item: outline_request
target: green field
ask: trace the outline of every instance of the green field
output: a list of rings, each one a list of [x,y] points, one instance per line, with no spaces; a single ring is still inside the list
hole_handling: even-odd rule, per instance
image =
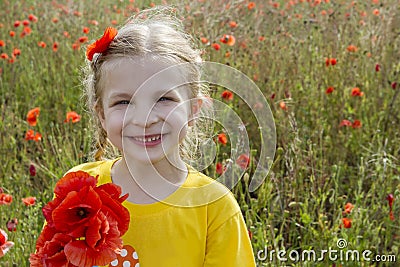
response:
[[[397,266],[400,258],[400,0],[336,1],[332,0],[254,1],[205,0],[187,1],[168,1],[177,8],[188,33],[192,34],[203,53],[204,60],[226,64],[239,70],[252,79],[267,99],[275,120],[277,141],[274,162],[264,183],[254,192],[248,191],[248,179],[242,179],[233,190],[242,209],[252,240],[258,266]],[[49,1],[27,0],[2,0],[0,15],[0,187],[4,194],[12,195],[12,202],[0,204],[0,227],[16,245],[0,261],[0,266],[29,266],[28,256],[34,251],[36,240],[45,221],[40,208],[52,198],[55,183],[72,166],[91,160],[92,134],[89,115],[82,99],[82,71],[85,61],[85,47],[103,33],[105,27],[122,25],[128,17],[143,9],[166,1],[59,0]],[[247,173],[251,177],[259,160],[260,139],[258,125],[249,108],[236,95],[229,101],[222,99],[223,88],[215,87],[211,98],[223,101],[233,108],[243,121],[250,137],[251,155]],[[319,251],[338,248],[337,241],[345,239],[348,245],[343,250],[371,251],[370,260],[351,261],[326,257],[320,261],[291,262],[289,257],[310,250]],[[214,131],[218,154],[213,164],[204,172],[213,177],[217,177],[215,166],[218,162],[224,165],[230,157],[230,142],[224,145],[217,141],[217,135],[224,130],[217,126]],[[36,107],[40,108],[37,124],[32,127],[27,120],[27,112]],[[279,261],[275,253],[263,259],[267,251],[286,249],[288,262]],[[76,111],[81,117],[77,123],[66,122],[66,113]],[[6,225],[9,219],[18,219],[16,231],[8,231]],[[226,44],[220,40],[224,34],[235,36],[235,43]],[[21,198],[36,197],[36,204],[25,206]],[[26,134],[33,129],[32,141]]]

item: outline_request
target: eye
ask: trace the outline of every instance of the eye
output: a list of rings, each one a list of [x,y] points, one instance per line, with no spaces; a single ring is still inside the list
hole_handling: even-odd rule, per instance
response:
[[[173,101],[175,100],[169,97],[164,97],[166,96],[162,97],[158,100],[159,102],[168,101]]]
[[[129,105],[130,103],[130,101],[128,100],[118,100],[120,101],[116,101],[114,104],[114,106],[119,105]]]

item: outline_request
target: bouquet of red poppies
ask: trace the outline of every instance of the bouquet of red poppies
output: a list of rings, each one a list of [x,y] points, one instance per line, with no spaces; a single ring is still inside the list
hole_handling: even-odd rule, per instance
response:
[[[121,188],[115,184],[109,183],[97,186],[97,179],[82,171],[69,173],[59,180],[54,190],[55,198],[43,207],[43,213],[46,220],[46,224],[37,241],[35,254],[31,254],[30,259],[31,266],[66,267],[90,267],[98,265],[107,265],[116,258],[122,246],[121,236],[128,230],[130,218],[129,211],[121,204],[129,195],[121,196]]]

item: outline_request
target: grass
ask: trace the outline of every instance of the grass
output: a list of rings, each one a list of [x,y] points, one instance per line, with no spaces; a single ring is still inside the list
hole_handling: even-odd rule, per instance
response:
[[[399,230],[400,164],[399,134],[400,50],[400,4],[394,0],[368,1],[256,1],[254,9],[248,10],[248,1],[219,1],[172,1],[182,13],[187,31],[193,35],[204,52],[203,59],[229,65],[241,71],[254,81],[264,94],[274,115],[277,135],[276,153],[273,165],[265,182],[254,192],[249,192],[247,175],[252,176],[259,156],[260,138],[257,124],[250,111],[237,96],[228,103],[243,120],[250,137],[251,159],[247,174],[233,190],[238,200],[252,235],[252,241],[255,253],[266,248],[270,251],[282,249],[300,251],[336,248],[337,239],[345,238],[349,249],[371,250],[374,254],[399,256],[400,242]],[[2,229],[10,218],[18,218],[17,232],[8,232],[8,238],[16,244],[0,261],[0,266],[26,266],[43,223],[41,207],[50,200],[55,182],[72,166],[90,160],[91,134],[89,119],[81,100],[81,70],[84,60],[84,43],[77,51],[71,47],[83,35],[94,41],[114,19],[120,25],[126,20],[125,14],[133,14],[136,8],[142,9],[150,6],[150,1],[95,1],[24,1],[4,1],[0,19],[0,39],[5,42],[0,51],[7,54],[10,59],[0,59],[1,108],[0,113],[1,189],[14,197],[11,205],[0,205],[0,224]],[[323,262],[297,264],[324,266],[394,266],[394,263],[347,262],[325,258]],[[31,34],[20,37],[23,26],[14,27],[14,21],[28,19],[29,13],[38,16],[38,22],[30,22]],[[41,107],[37,126],[31,127],[25,120],[27,112],[34,107]],[[218,144],[218,161],[224,163],[230,156],[230,146]],[[72,109],[82,116],[79,123],[64,123],[66,113]],[[43,134],[40,142],[24,140],[25,134],[28,128]],[[236,37],[236,45],[230,46],[219,42],[223,34],[230,34]],[[35,206],[25,207],[20,198],[34,195],[37,199]],[[258,266],[275,266],[283,264],[274,257],[274,261],[258,260]],[[394,195],[393,209],[394,221],[389,217],[388,193]],[[9,63],[14,47],[22,50],[13,63]],[[347,201],[355,206],[349,214],[342,214]],[[345,217],[352,219],[351,228],[344,228],[341,221]],[[213,98],[221,100],[222,88],[215,88]],[[359,87],[364,96],[351,96],[354,87]],[[326,57],[338,60],[335,65],[326,66]],[[209,175],[216,177],[214,165],[205,170]],[[31,176],[29,172],[30,165],[36,166],[36,176]],[[339,126],[343,120],[348,120],[353,126]],[[211,46],[216,42],[222,47],[217,51]],[[231,20],[238,24],[234,29],[228,25]],[[52,50],[53,42],[59,43],[57,51]],[[83,27],[90,27],[88,35],[82,32]],[[335,88],[331,94],[325,93],[328,87]],[[38,45],[41,40],[47,44],[44,49]],[[200,41],[201,36],[210,41],[204,44]],[[361,121],[361,126],[356,128],[355,120]],[[15,31],[15,37],[10,37],[9,31]],[[216,127],[215,135],[224,129]],[[99,25],[90,24],[95,19]]]

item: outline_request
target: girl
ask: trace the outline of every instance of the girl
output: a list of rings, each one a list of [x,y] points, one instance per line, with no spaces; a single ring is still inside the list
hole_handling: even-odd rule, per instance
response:
[[[95,156],[96,162],[79,165],[69,171],[85,171],[94,176],[99,176],[99,184],[112,182],[122,187],[123,194],[129,193],[129,198],[123,204],[130,211],[131,219],[129,230],[122,238],[124,246],[118,258],[111,262],[109,266],[161,266],[166,267],[189,266],[256,266],[246,226],[239,207],[233,196],[226,187],[192,168],[182,160],[188,143],[196,143],[196,130],[199,124],[195,120],[202,106],[202,98],[205,94],[204,89],[198,82],[200,75],[198,65],[201,61],[199,52],[192,48],[190,37],[184,34],[179,23],[172,16],[166,15],[165,10],[153,9],[142,13],[131,19],[119,30],[108,28],[101,39],[88,47],[87,54],[89,64],[86,79],[86,90],[89,108],[93,111],[95,125],[98,126],[97,150]],[[123,156],[110,160],[103,160],[110,142]]]

